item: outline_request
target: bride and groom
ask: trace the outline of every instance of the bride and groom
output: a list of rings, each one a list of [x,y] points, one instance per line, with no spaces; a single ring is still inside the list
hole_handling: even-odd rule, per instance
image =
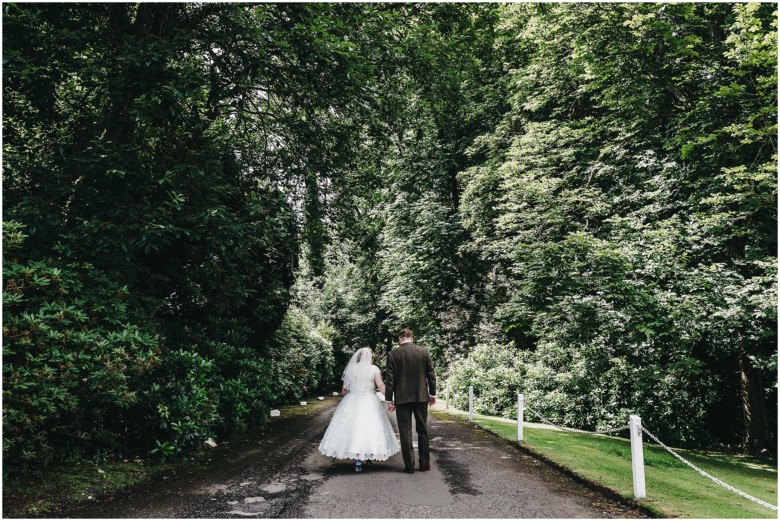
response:
[[[386,382],[382,380],[379,368],[372,363],[374,354],[369,348],[361,348],[352,356],[343,373],[343,398],[335,412],[320,444],[319,449],[322,454],[339,459],[355,459],[355,471],[360,471],[364,462],[369,463],[373,460],[384,461],[399,451],[399,444],[381,401],[376,392],[377,387],[384,396],[389,413],[395,411],[399,430],[400,445],[406,472],[412,474],[415,469],[415,456],[412,443],[412,416],[417,430],[420,471],[430,470],[429,439],[427,425],[427,408],[435,403],[436,381],[431,357],[427,350],[414,344],[412,331],[406,328],[399,333],[399,347],[388,354],[386,377]]]

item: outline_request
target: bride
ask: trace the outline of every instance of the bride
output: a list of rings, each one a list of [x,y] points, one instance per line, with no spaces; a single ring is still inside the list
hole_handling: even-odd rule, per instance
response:
[[[339,459],[355,459],[355,470],[361,472],[363,461],[377,460],[382,461],[399,452],[400,447],[383,405],[376,393],[377,387],[384,396],[385,386],[378,367],[372,364],[374,354],[369,348],[361,348],[352,356],[343,373],[343,386],[342,393],[344,397],[335,412],[319,446],[319,451],[327,456]]]

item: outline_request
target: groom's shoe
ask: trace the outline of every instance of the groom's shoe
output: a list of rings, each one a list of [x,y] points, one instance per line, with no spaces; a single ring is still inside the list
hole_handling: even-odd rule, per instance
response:
[[[414,472],[414,468],[405,468],[405,472],[409,474],[413,474]]]
[[[422,471],[427,471],[431,469],[431,465],[429,464],[425,464],[427,465],[421,465],[419,470]]]

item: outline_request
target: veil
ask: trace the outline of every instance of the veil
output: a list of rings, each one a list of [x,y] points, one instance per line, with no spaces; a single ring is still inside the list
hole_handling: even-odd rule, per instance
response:
[[[359,348],[353,355],[347,365],[343,373],[342,378],[344,382],[344,387],[348,389],[352,389],[360,382],[370,380],[370,374],[372,366],[372,357],[373,353],[370,348]]]

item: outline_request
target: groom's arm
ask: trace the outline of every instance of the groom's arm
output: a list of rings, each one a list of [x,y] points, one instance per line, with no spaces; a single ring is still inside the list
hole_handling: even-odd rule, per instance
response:
[[[435,371],[433,366],[431,357],[429,352],[426,349],[426,378],[428,386],[428,393],[430,397],[435,397],[436,393],[436,380]]]
[[[388,356],[386,371],[385,388],[385,400],[389,403],[393,401],[393,397],[395,380],[395,374],[394,359],[392,351]]]

